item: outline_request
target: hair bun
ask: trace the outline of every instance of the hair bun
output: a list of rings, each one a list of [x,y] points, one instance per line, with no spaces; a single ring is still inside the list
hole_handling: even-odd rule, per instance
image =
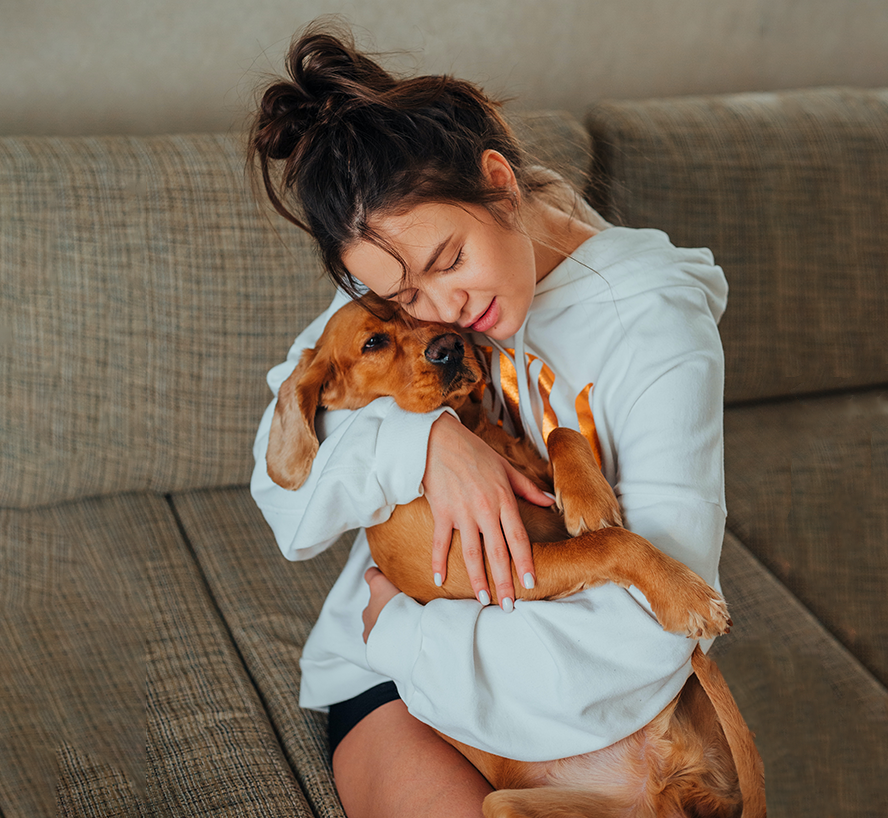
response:
[[[276,82],[265,90],[259,106],[258,131],[268,157],[277,160],[292,156],[307,133],[316,125],[329,123],[348,111],[366,104],[394,86],[396,80],[378,65],[357,51],[350,36],[338,37],[325,31],[309,32],[295,41],[287,57],[287,79]]]

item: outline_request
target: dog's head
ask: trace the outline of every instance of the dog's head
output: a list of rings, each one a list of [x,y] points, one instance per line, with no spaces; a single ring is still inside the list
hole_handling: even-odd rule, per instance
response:
[[[410,318],[390,302],[368,295],[343,307],[332,316],[315,347],[304,351],[296,368],[281,386],[271,426],[267,456],[268,473],[274,482],[288,489],[297,489],[304,483],[319,446],[314,423],[317,409],[357,409],[382,396],[391,396],[402,409],[414,412],[426,412],[446,405],[458,409],[482,380],[483,372],[472,345],[449,325],[420,322]]]

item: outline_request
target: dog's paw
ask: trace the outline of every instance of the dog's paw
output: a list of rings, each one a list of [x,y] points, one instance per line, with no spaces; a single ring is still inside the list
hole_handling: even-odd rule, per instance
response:
[[[691,574],[693,580],[689,583],[685,583],[660,605],[652,604],[654,612],[663,628],[668,631],[681,634],[696,640],[707,639],[729,633],[732,625],[726,602],[723,597],[695,574]]]
[[[708,606],[707,610],[698,610],[692,609],[688,610],[687,627],[684,633],[689,637],[696,640],[712,638],[729,633],[733,623],[729,616],[726,602],[721,595],[713,591],[711,596],[702,603],[701,608]]]
[[[618,501],[610,490],[596,493],[587,490],[575,492],[556,487],[555,495],[556,505],[563,515],[566,529],[573,538],[584,533],[610,527],[623,525]]]

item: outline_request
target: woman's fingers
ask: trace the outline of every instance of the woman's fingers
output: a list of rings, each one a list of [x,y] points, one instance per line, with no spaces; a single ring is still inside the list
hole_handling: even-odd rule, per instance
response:
[[[440,587],[446,579],[447,573],[447,562],[454,528],[451,519],[440,515],[434,517],[434,528],[432,550],[432,567],[435,584]]]
[[[434,519],[431,567],[435,583],[440,586],[446,581],[448,557],[453,530],[460,530],[464,561],[474,593],[482,604],[488,604],[494,597],[505,610],[511,610],[514,602],[513,564],[524,587],[533,587],[535,576],[530,542],[519,514],[516,494],[542,506],[552,505],[553,500],[450,415],[442,415],[432,426],[423,485]],[[490,572],[490,582],[485,567],[485,555]]]
[[[555,502],[554,497],[538,488],[535,483],[508,463],[507,466],[507,472],[511,486],[516,496],[520,496],[527,501],[543,507],[551,506]]]
[[[482,546],[480,533],[475,525],[469,525],[460,530],[461,544],[463,556],[467,571],[475,596],[482,605],[490,604],[491,598],[484,561],[484,550]]]
[[[517,503],[503,509],[501,518],[502,530],[506,539],[511,557],[509,568],[511,572],[511,563],[513,563],[520,583],[527,589],[535,587],[535,571],[531,543],[525,527],[518,510]]]

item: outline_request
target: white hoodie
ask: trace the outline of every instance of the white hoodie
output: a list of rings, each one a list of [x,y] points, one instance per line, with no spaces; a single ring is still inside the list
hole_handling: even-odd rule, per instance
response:
[[[501,401],[503,381],[517,381],[521,422],[543,453],[543,433],[556,424],[579,429],[599,447],[603,473],[616,492],[627,528],[643,536],[718,587],[718,565],[725,524],[722,409],[724,364],[717,324],[726,304],[727,282],[707,249],[676,249],[662,231],[610,227],[591,238],[539,282],[526,321],[516,336],[499,344],[479,336],[479,342],[496,347],[492,377]],[[423,607],[402,593],[386,605],[364,646],[361,615],[370,595],[362,574],[373,562],[362,530],[303,650],[300,705],[321,710],[391,678],[411,713],[449,736],[496,754],[527,761],[546,760],[598,750],[638,730],[668,704],[688,678],[694,641],[661,630],[641,592],[608,584],[560,601],[518,601],[512,614],[471,600],[436,600]],[[254,446],[253,494],[287,559],[304,560],[324,550],[344,531],[385,521],[394,507],[420,496],[430,427],[444,409],[425,415],[406,413],[384,397],[359,411],[320,412],[317,425],[323,442],[306,484],[295,493],[276,486],[267,476],[265,457],[274,401],[265,413]],[[286,362],[272,369],[267,380],[275,395],[304,348],[314,345],[328,318],[347,298],[339,293],[329,308],[295,340]]]

